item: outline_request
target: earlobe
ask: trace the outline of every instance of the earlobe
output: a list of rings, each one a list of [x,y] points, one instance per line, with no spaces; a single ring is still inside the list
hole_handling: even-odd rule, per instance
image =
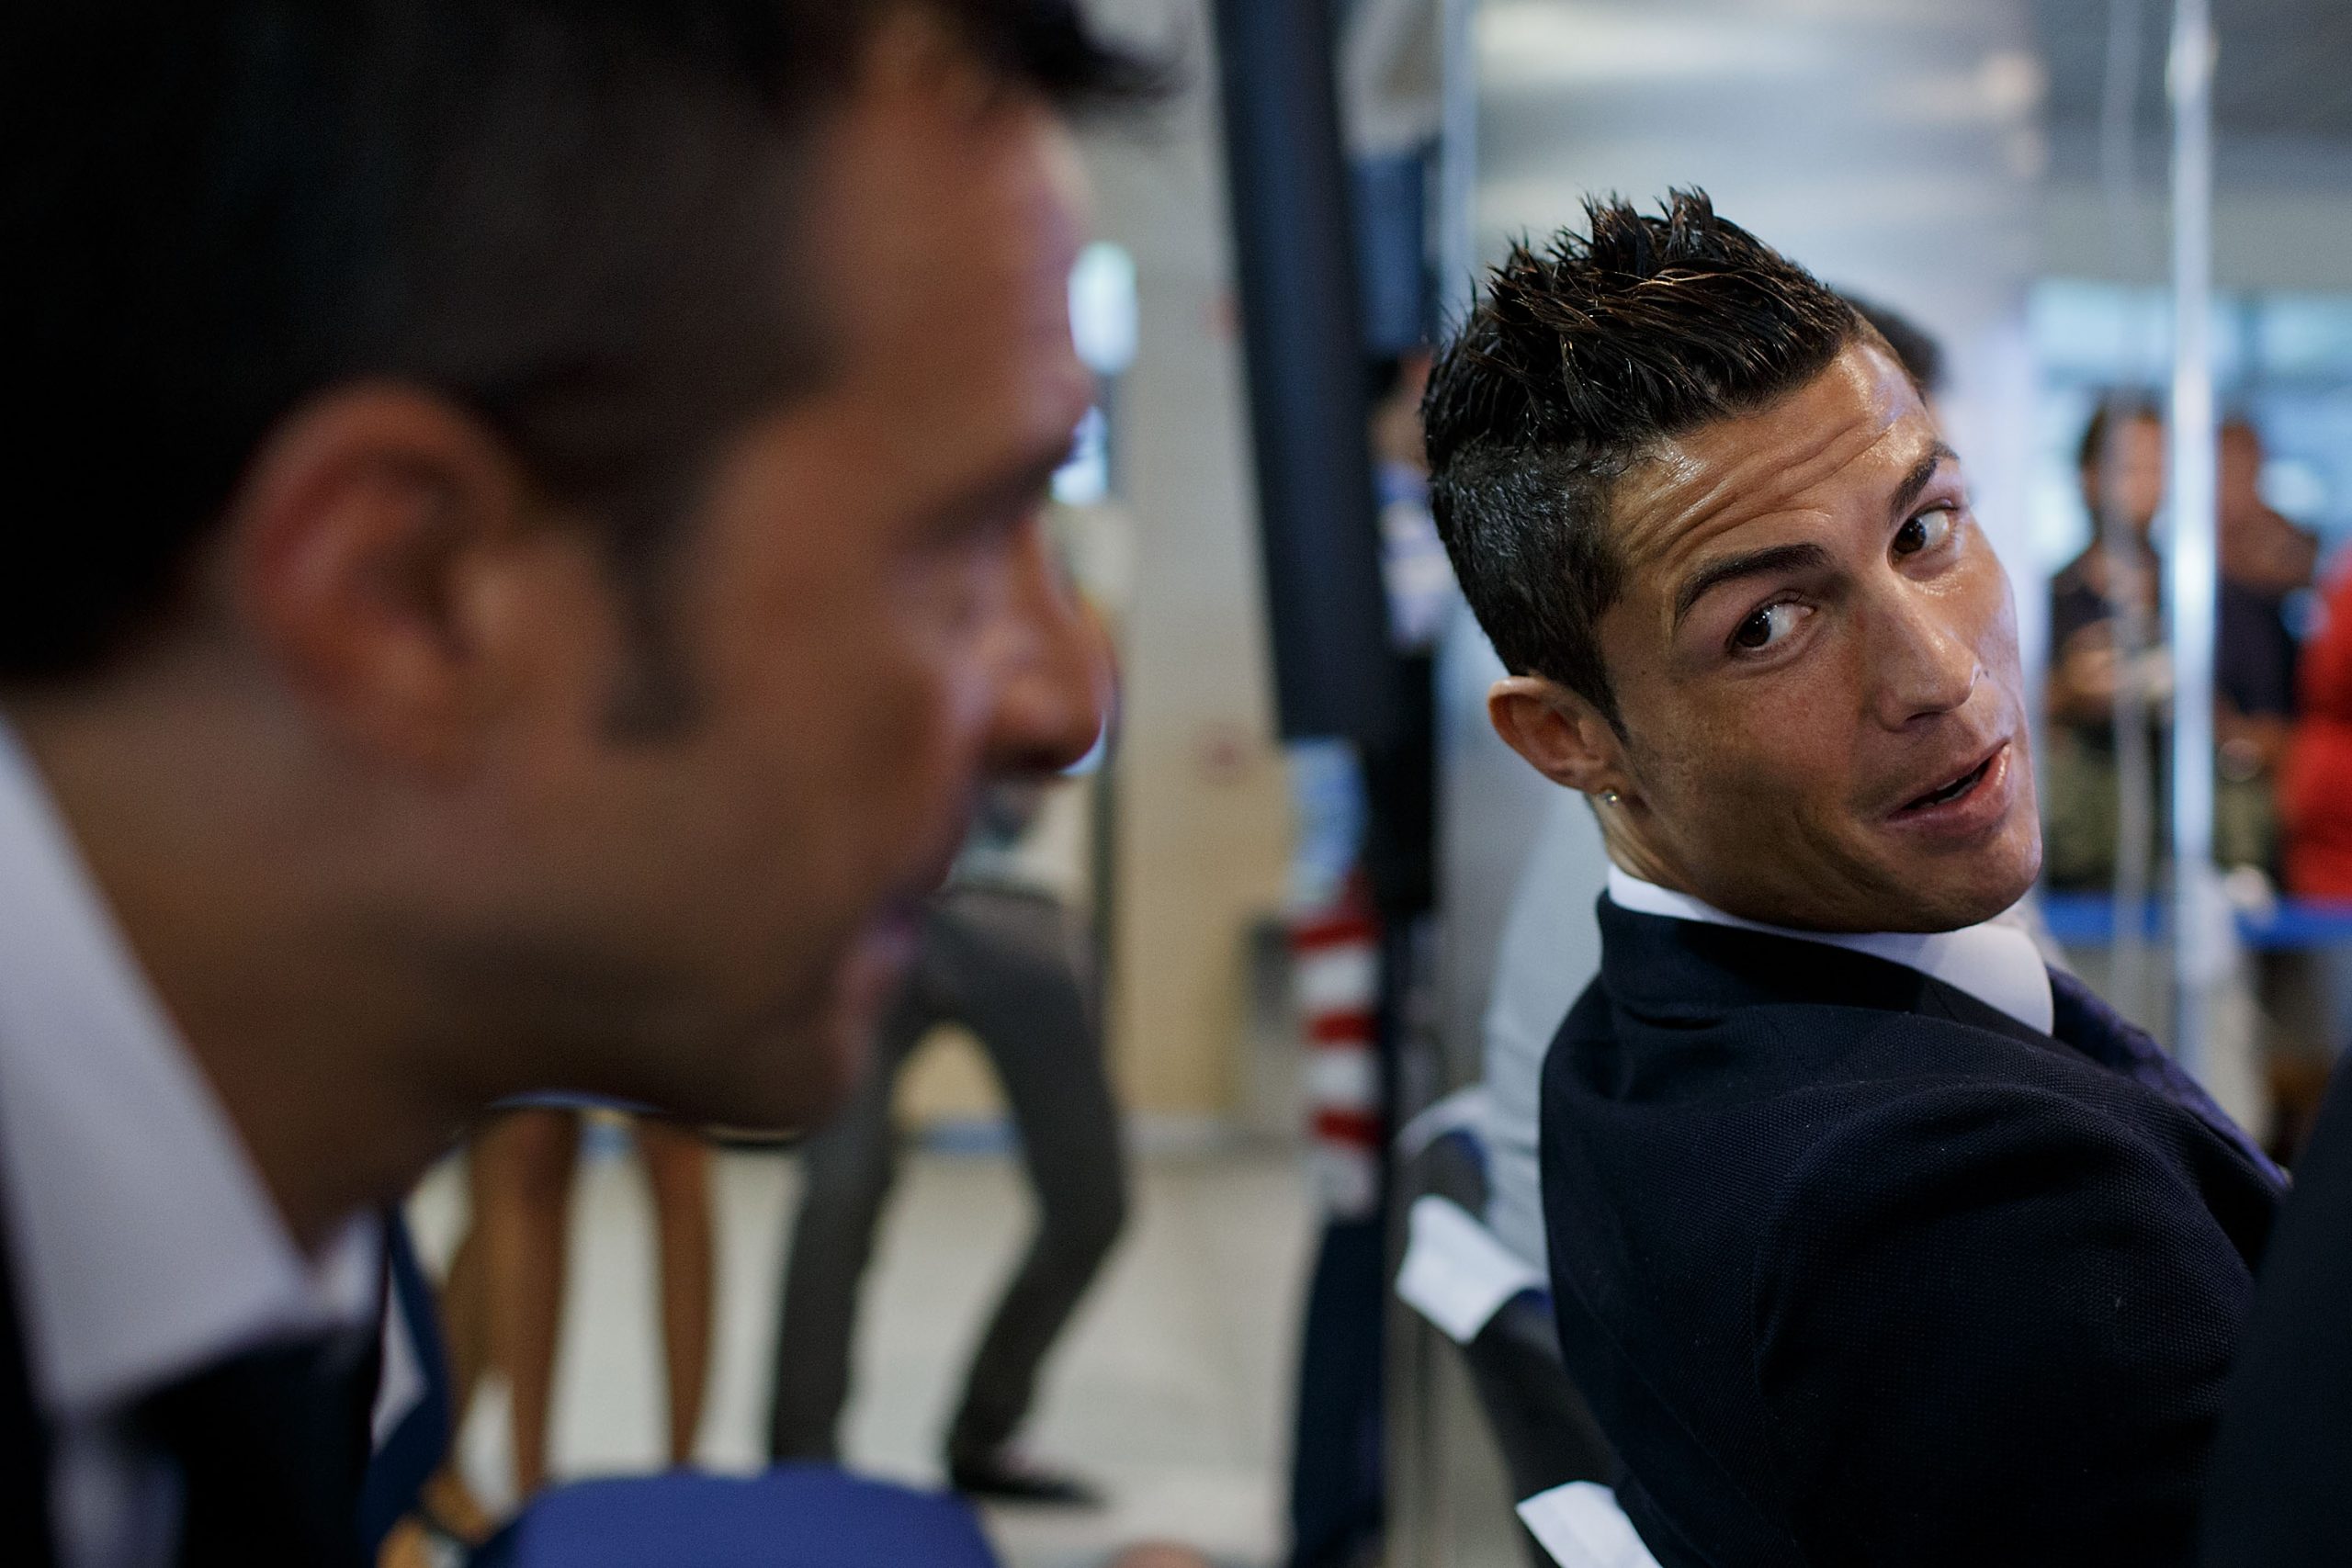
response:
[[[348,739],[433,766],[465,750],[488,674],[468,616],[469,572],[485,551],[518,531],[523,496],[519,477],[490,434],[447,404],[410,388],[370,386],[341,389],[292,415],[268,440],[232,509],[227,590],[232,613],[286,685]]]
[[[1566,787],[1592,795],[1628,787],[1614,731],[1587,699],[1557,682],[1543,677],[1513,675],[1497,682],[1488,694],[1489,720],[1501,739],[1544,776]]]

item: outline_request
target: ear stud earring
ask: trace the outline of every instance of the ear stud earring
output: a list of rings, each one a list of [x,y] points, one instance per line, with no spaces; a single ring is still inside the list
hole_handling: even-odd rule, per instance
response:
[[[1603,805],[1613,807],[1619,803],[1620,797],[1618,792],[1612,789],[1604,789],[1600,794],[1600,797]]]

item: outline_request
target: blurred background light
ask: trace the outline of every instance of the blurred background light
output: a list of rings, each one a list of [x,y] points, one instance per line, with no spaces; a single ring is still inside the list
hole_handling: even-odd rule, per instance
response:
[[[1080,358],[1099,376],[1117,376],[1134,362],[1137,340],[1136,267],[1131,254],[1119,244],[1100,240],[1083,248],[1073,268],[1069,285],[1069,308],[1074,343]]]

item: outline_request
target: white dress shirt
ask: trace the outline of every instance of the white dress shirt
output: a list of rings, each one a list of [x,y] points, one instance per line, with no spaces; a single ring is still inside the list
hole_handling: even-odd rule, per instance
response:
[[[1532,842],[1507,913],[1481,1028],[1487,1100],[1487,1225],[1507,1248],[1541,1268],[1546,1259],[1540,1179],[1540,1088],[1544,1060],[1570,1008],[1599,971],[1602,951],[1595,907],[1605,887],[1608,858],[1594,815],[1582,795],[1558,790]]]
[[[214,1360],[289,1334],[365,1324],[381,1309],[381,1228],[372,1217],[354,1219],[313,1261],[298,1249],[236,1133],[129,948],[27,754],[0,722],[0,1193],[30,1379],[55,1438],[50,1492],[63,1568],[164,1568],[171,1560],[179,1506],[173,1468],[130,1438],[123,1418],[142,1397]]]
[[[2044,1034],[2053,1027],[2054,1001],[2046,966],[2030,933],[2004,916],[1956,931],[1919,933],[1849,933],[1816,931],[1774,926],[1731,916],[1698,899],[1638,878],[1611,864],[1608,878],[1608,897],[1623,909],[1726,926],[1848,949],[1905,966],[1962,990]]]

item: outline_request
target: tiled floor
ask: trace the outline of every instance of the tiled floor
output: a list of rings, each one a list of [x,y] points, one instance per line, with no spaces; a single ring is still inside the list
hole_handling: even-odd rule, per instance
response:
[[[1312,1225],[1294,1156],[1282,1152],[1169,1155],[1143,1161],[1130,1232],[1053,1363],[1028,1445],[1041,1456],[1079,1465],[1110,1483],[1114,1506],[1094,1516],[1000,1512],[990,1523],[1010,1568],[1094,1568],[1113,1545],[1147,1539],[1180,1539],[1237,1566],[1269,1564],[1277,1551],[1295,1311]],[[982,1314],[1025,1232],[1026,1199],[1014,1167],[1001,1157],[924,1154],[909,1160],[888,1220],[868,1298],[847,1441],[851,1462],[884,1475],[936,1481],[936,1442]],[[634,1160],[610,1156],[583,1160],[575,1202],[571,1284],[552,1435],[553,1465],[567,1475],[649,1468],[659,1460],[662,1399],[655,1357],[649,1206]],[[719,1323],[700,1457],[716,1469],[757,1466],[784,1233],[796,1179],[788,1157],[731,1153],[718,1159]],[[428,1256],[442,1257],[462,1221],[461,1184],[444,1169],[418,1195],[416,1222]],[[488,1495],[506,1471],[497,1390],[490,1390],[465,1437],[468,1467]]]

